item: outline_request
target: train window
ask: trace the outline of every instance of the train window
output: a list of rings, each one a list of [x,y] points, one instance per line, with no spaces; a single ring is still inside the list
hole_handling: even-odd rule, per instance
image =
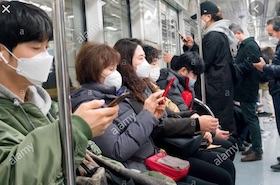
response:
[[[104,4],[105,3],[102,7],[103,17],[103,21],[104,39],[105,43],[110,45],[114,45],[115,42],[122,38],[126,37],[130,37],[129,8],[129,6],[128,1],[124,0],[103,0]]]
[[[69,70],[70,77],[73,84],[75,87],[77,84],[75,78],[75,70],[74,68],[76,52],[78,51],[82,43],[86,40],[83,35],[82,36],[84,26],[82,17],[83,13],[82,12],[83,10],[82,5],[83,7],[82,1],[65,0],[65,29],[66,33],[67,51],[67,58]],[[53,19],[52,1],[50,0],[32,0],[28,2],[42,9]],[[51,55],[55,55],[53,42],[49,42],[49,52]],[[50,82],[50,84],[55,84],[54,82]],[[75,7],[75,11],[74,9],[73,7]]]

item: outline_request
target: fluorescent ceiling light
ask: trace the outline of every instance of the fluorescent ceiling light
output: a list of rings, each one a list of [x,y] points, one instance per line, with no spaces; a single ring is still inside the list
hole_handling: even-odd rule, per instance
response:
[[[116,28],[109,26],[105,28],[112,31],[117,31],[117,28]]]
[[[51,12],[52,10],[53,9],[45,5],[41,5],[40,8],[45,11]]]
[[[119,15],[112,13],[111,16],[119,18],[121,18]]]

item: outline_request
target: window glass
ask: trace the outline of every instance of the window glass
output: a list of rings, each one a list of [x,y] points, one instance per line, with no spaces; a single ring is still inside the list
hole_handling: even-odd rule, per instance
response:
[[[129,14],[129,8],[128,1],[124,0],[103,0],[104,4],[105,3],[102,7],[103,17],[104,37],[105,43],[109,45],[114,45],[116,41],[117,41],[122,38],[126,37],[130,37],[130,33]]]
[[[75,67],[75,58],[76,54],[81,46],[82,43],[80,38],[83,33],[82,32],[84,26],[82,21],[81,18],[83,14],[82,11],[82,1],[79,1],[65,0],[65,25],[66,37],[67,57],[68,61],[69,73],[73,86],[77,86],[78,85],[76,81],[75,72],[74,65]],[[53,18],[52,1],[48,0],[34,0],[30,1],[26,1],[28,2],[43,9],[51,18],[53,21]],[[55,57],[54,47],[54,43],[52,40],[50,43],[49,53]],[[51,84],[55,84],[52,81]]]

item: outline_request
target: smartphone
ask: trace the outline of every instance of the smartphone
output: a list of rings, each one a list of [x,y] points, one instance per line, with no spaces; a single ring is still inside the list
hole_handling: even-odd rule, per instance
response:
[[[125,92],[123,93],[112,101],[109,105],[108,103],[108,107],[112,107],[118,104],[123,101],[126,97],[129,97],[127,96],[131,93],[129,92]]]
[[[179,31],[179,30],[176,29],[176,30],[178,33],[183,42],[188,42],[184,37]]]
[[[175,79],[175,77],[171,77],[171,78],[166,88],[165,89],[164,93],[163,93],[162,97],[166,97],[171,87],[171,86]],[[165,102],[161,101],[160,104],[163,104]]]
[[[251,54],[250,58],[249,58],[251,63],[256,63],[260,62],[260,58],[253,54]]]

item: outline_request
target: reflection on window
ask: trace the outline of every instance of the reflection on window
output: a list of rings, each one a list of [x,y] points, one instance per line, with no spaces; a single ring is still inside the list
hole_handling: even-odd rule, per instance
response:
[[[74,86],[78,85],[77,84],[75,74],[74,65],[75,67],[75,61],[76,51],[77,53],[76,48],[80,48],[82,42],[79,42],[79,38],[76,36],[80,34],[79,33],[75,33],[75,31],[78,32],[77,26],[81,25],[76,22],[75,23],[74,19],[76,15],[74,15],[73,10],[73,0],[65,0],[65,13],[64,11],[65,19],[65,25],[66,37],[67,57],[67,61],[69,69],[69,73]],[[39,7],[47,13],[52,20],[54,20],[53,15],[52,2],[54,1],[50,0],[33,0],[27,2]],[[52,40],[49,44],[49,48],[48,50],[51,55],[55,55],[54,48],[54,43]],[[74,21],[76,26],[75,28],[74,26]]]
[[[102,6],[103,15],[103,19],[104,35],[105,43],[110,45],[114,45],[115,42],[120,39],[125,37],[129,37],[130,36],[130,32],[128,10],[128,4],[126,0],[104,0],[102,1],[106,4]]]

